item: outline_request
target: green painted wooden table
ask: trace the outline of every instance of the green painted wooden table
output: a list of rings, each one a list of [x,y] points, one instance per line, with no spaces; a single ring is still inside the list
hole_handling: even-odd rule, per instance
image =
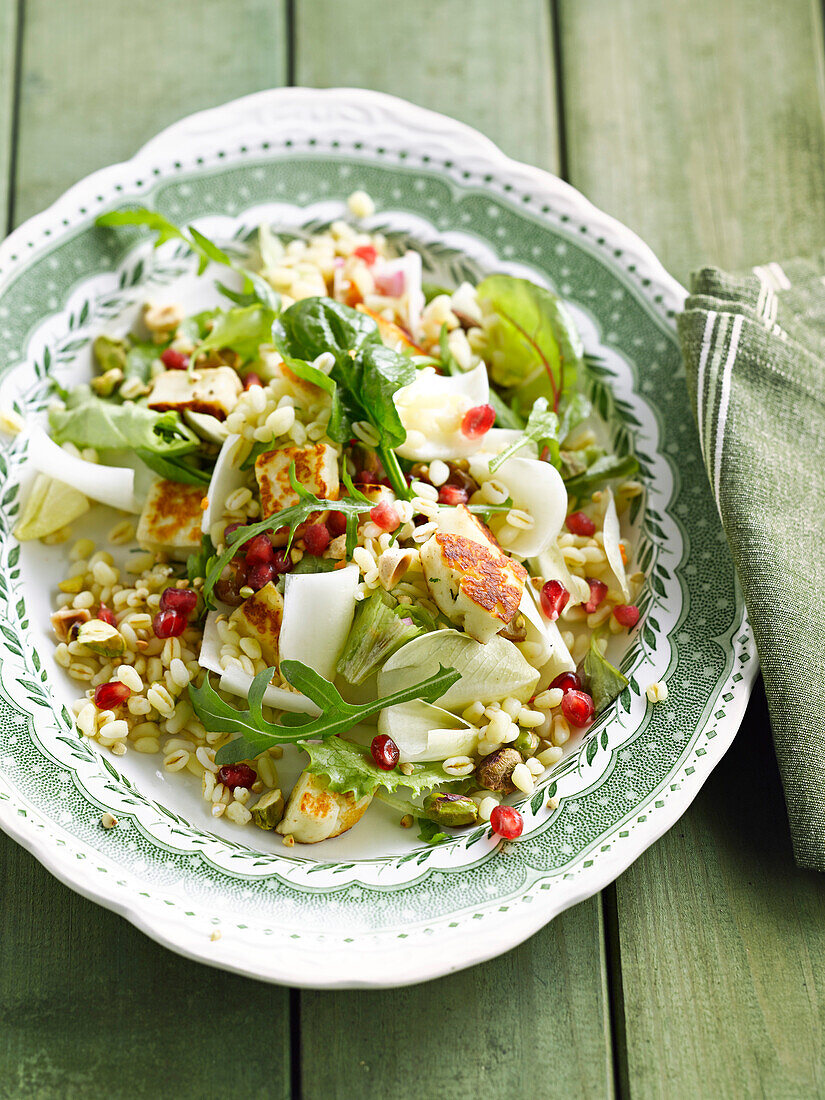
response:
[[[825,1096],[825,879],[793,866],[763,697],[758,688],[737,741],[683,820],[603,894],[567,912],[521,947],[494,962],[425,986],[385,992],[302,993],[261,985],[185,961],[157,946],[119,918],[68,892],[23,851],[0,836],[0,1097],[203,1097],[235,1092],[251,1097],[380,1098],[498,1096],[791,1097]],[[0,202],[10,229],[93,169],[128,156],[161,127],[185,114],[271,85],[361,85],[398,94],[476,125],[514,156],[556,171],[643,236],[678,279],[706,260],[736,267],[825,246],[825,122],[821,10],[812,0],[414,0],[0,0]]]

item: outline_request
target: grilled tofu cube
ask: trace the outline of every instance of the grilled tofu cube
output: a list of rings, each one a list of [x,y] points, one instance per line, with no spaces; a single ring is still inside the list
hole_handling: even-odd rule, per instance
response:
[[[337,499],[339,492],[339,475],[336,449],[328,445],[319,443],[302,446],[291,446],[266,452],[258,456],[254,467],[260,492],[263,517],[268,517],[298,502],[299,498],[290,484],[289,475],[290,464],[294,461],[296,478],[299,483],[321,498]]]
[[[293,836],[296,842],[311,844],[335,837],[348,830],[360,820],[372,800],[372,794],[356,800],[352,794],[341,794],[330,790],[322,778],[308,771],[304,771],[299,778],[289,798],[283,818],[277,826],[277,833]]]
[[[186,410],[212,416],[221,421],[231,412],[243,391],[243,385],[236,371],[227,366],[194,370],[191,374],[184,370],[169,370],[156,377],[148,402],[149,408],[159,411],[175,410],[180,411]]]
[[[284,599],[273,582],[269,583],[243,602],[231,616],[231,622],[242,632],[260,643],[263,658],[272,666],[279,666],[279,638],[283,617]]]
[[[163,551],[178,559],[184,559],[201,544],[202,503],[204,496],[204,488],[158,478],[153,482],[146,499],[137,530],[137,540],[141,546],[154,551]]]
[[[485,643],[513,619],[518,612],[528,574],[522,565],[509,558],[501,549],[488,529],[462,505],[454,510],[442,511],[439,516],[439,528],[421,548],[420,555],[426,581],[433,599],[443,614],[477,641]]]

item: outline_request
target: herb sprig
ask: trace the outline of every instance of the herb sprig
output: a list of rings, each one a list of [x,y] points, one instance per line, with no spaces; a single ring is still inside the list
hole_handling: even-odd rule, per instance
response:
[[[206,678],[199,687],[189,686],[190,699],[198,717],[208,731],[238,732],[241,736],[221,747],[216,755],[216,764],[227,764],[253,758],[274,745],[328,738],[346,731],[386,707],[417,699],[432,702],[441,697],[461,677],[458,671],[440,666],[438,672],[412,686],[365,704],[351,704],[345,701],[332,683],[304,663],[296,660],[282,660],[280,667],[281,675],[295,688],[316,704],[322,714],[316,718],[306,714],[284,713],[277,722],[270,722],[263,717],[262,706],[264,695],[276,670],[268,667],[255,677],[248,693],[248,710],[239,710],[222,699]]]

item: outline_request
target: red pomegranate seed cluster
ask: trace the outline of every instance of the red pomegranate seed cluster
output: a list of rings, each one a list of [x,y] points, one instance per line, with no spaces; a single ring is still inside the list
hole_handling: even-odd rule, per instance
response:
[[[321,555],[327,548],[331,540],[330,532],[327,526],[322,523],[318,523],[307,526],[304,530],[303,539],[305,548],[308,553],[317,556]]]
[[[395,768],[399,760],[399,749],[395,742],[387,735],[378,735],[371,741],[371,754],[376,765],[383,770],[389,771]]]
[[[347,524],[347,518],[346,514],[337,510],[329,512],[326,523],[327,528],[332,538],[337,537],[345,533]]]
[[[114,627],[117,625],[113,611],[103,604],[100,604],[96,617],[100,620]]]
[[[222,766],[218,772],[218,781],[230,788],[241,787],[250,789],[257,780],[257,774],[252,767],[244,763]]]
[[[596,528],[594,521],[583,512],[579,511],[566,516],[566,526],[571,533],[578,536],[587,537],[592,537],[595,533]]]
[[[491,405],[485,404],[470,408],[464,415],[461,425],[461,431],[468,438],[478,438],[487,433],[492,427],[495,420],[495,410]]]
[[[523,833],[524,821],[521,813],[512,807],[504,805],[493,808],[490,818],[490,822],[493,832],[505,839],[516,839]]]
[[[581,728],[587,725],[592,721],[595,710],[592,696],[582,691],[573,689],[565,692],[561,705],[561,709],[564,716],[571,725]]]
[[[131,689],[126,685],[117,680],[98,685],[94,693],[94,704],[101,710],[113,710],[127,701],[132,694]]]
[[[598,579],[587,577],[586,580],[590,587],[590,598],[584,605],[585,611],[590,614],[596,611],[607,595],[608,587],[606,583]]]
[[[575,691],[580,692],[582,686],[579,676],[573,672],[563,672],[556,677],[549,685],[550,689],[560,689],[565,694],[570,691]]]
[[[161,594],[160,609],[153,619],[153,630],[157,638],[164,639],[180,636],[186,629],[190,616],[194,612],[198,599],[197,593],[194,589],[169,587]]]
[[[638,622],[640,615],[639,608],[635,605],[617,605],[613,610],[613,614],[617,621],[623,626],[629,629],[633,628]]]
[[[467,503],[469,498],[468,494],[466,490],[456,485],[446,483],[440,487],[438,495],[438,502],[445,505],[454,506]]]
[[[170,370],[184,370],[188,368],[189,364],[189,356],[172,348],[168,348],[161,354],[160,358],[165,367]]]
[[[557,620],[569,601],[569,592],[558,580],[550,580],[544,584],[541,591],[540,600],[543,613],[551,622]]]
[[[398,512],[394,505],[387,501],[381,501],[369,510],[370,520],[385,531],[394,531],[400,524],[400,517]]]

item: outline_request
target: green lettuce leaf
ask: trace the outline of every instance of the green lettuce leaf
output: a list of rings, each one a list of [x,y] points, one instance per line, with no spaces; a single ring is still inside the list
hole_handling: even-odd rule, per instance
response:
[[[343,794],[351,793],[357,800],[373,793],[380,787],[390,791],[405,787],[418,794],[462,780],[446,775],[440,763],[413,765],[412,774],[407,775],[396,769],[389,771],[378,768],[373,761],[368,750],[337,737],[332,737],[320,743],[300,743],[310,756],[309,771],[326,777],[329,788]]]
[[[512,393],[517,411],[527,415],[537,397],[546,396],[553,411],[558,411],[563,394],[572,388],[583,361],[583,346],[570,314],[557,296],[527,280],[504,275],[492,275],[483,280],[477,289],[484,316],[484,322],[490,353],[490,373],[494,382]]]
[[[157,412],[133,402],[118,404],[92,396],[84,391],[77,396],[71,394],[66,409],[52,409],[48,415],[52,439],[59,444],[70,442],[82,448],[143,450],[162,456],[182,455],[197,449],[200,443],[197,435],[188,428],[175,411]]]
[[[228,348],[236,352],[246,361],[258,358],[260,344],[268,344],[271,340],[272,326],[276,316],[275,312],[270,308],[258,303],[219,312],[215,315],[210,332],[196,350],[198,357],[210,351]]]

